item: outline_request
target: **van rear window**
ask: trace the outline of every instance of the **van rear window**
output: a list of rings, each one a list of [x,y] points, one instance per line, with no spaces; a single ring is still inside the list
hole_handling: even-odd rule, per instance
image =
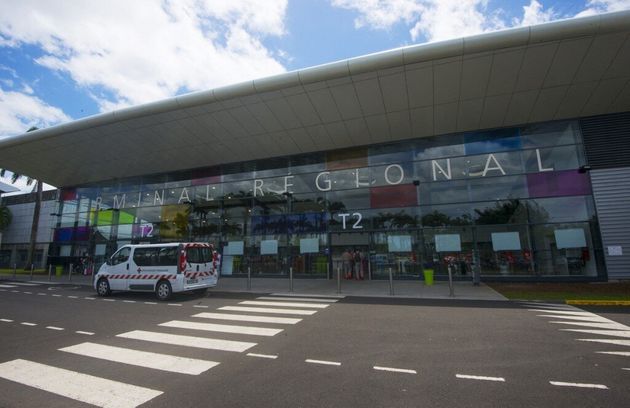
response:
[[[177,247],[158,247],[154,248],[135,248],[133,259],[137,266],[172,266],[177,265]]]
[[[187,257],[187,261],[190,263],[208,263],[213,261],[213,255],[211,249],[208,247],[189,247],[186,249]]]

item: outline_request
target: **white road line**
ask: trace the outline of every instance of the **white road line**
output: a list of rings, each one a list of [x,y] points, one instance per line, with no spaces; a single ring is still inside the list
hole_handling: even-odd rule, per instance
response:
[[[395,372],[411,374],[417,374],[416,370],[406,369],[393,368],[389,367],[374,366],[373,369],[375,370],[382,371]]]
[[[38,296],[45,296],[48,294],[44,293],[37,293]]]
[[[28,294],[32,294],[32,292],[26,291],[25,291],[21,293]]]
[[[175,320],[159,324],[159,326],[180,328],[187,329],[217,332],[241,334],[263,336],[274,336],[284,330],[282,329],[275,329],[254,327],[248,326],[226,325],[206,323],[202,323],[182,321]]]
[[[615,352],[599,351],[595,353],[604,354],[617,355],[621,356],[625,356],[630,357],[630,352]]]
[[[157,305],[157,303],[155,302],[144,302],[144,304],[153,305]]]
[[[65,329],[63,328],[62,328],[54,326],[46,326],[46,329],[54,330],[58,331],[62,331]]]
[[[596,328],[602,329],[619,330],[630,330],[630,327],[622,324],[613,322],[611,323],[600,323],[590,322],[558,321],[551,321],[548,323],[557,324],[571,325],[578,326]]]
[[[26,283],[22,282],[11,282],[12,285],[25,286],[41,286],[38,284]]]
[[[252,353],[248,353],[247,356],[254,357],[270,359],[276,359],[279,357],[276,355],[269,355]]]
[[[291,301],[306,302],[333,303],[338,302],[338,299],[324,299],[310,298],[288,297],[283,298],[281,297],[276,297],[262,296],[255,299],[262,300],[267,300],[274,301],[278,300],[283,301]]]
[[[306,359],[305,362],[308,363],[325,365],[340,366],[341,366],[341,363],[340,362],[328,361],[320,360]]]
[[[597,342],[611,344],[626,346],[630,346],[630,340],[626,340],[606,339],[576,339],[579,341],[593,342]]]
[[[595,316],[600,317],[595,314],[590,312],[576,311],[551,310],[539,309],[527,309],[530,311],[536,312],[551,313],[561,315],[572,316],[576,316],[591,317]]]
[[[13,285],[0,284],[0,288],[14,288],[17,286]]]
[[[89,300],[96,300],[96,298],[92,297],[84,297],[84,299]]]
[[[66,297],[73,299],[77,299],[78,297],[79,296],[70,295]]]
[[[1,320],[0,318],[0,321],[5,322],[13,322],[13,320],[7,319],[2,318]]]
[[[191,316],[194,317],[212,319],[225,320],[240,321],[253,322],[266,323],[289,324],[296,324],[303,319],[297,318],[269,317],[267,316],[242,315],[238,314],[232,314],[210,313],[204,312]]]
[[[327,299],[325,298],[336,299],[341,299],[345,298],[345,295],[326,295],[310,294],[306,295],[304,294],[282,293],[272,293],[271,296],[275,296],[296,297],[303,297],[316,298],[320,298]]]
[[[598,330],[576,329],[559,329],[562,331],[566,331],[591,334],[607,336],[621,337],[626,338],[630,338],[630,330]]]
[[[101,299],[104,301],[113,302],[117,301],[114,299]]]
[[[189,347],[237,352],[243,352],[254,346],[258,343],[235,341],[187,336],[137,330],[116,335],[119,337],[175,345]]]
[[[581,317],[575,316],[570,316],[556,315],[552,314],[550,315],[536,315],[539,317],[570,320],[572,321],[593,322],[605,322],[609,323],[613,321],[606,318],[595,315],[589,317],[583,316],[585,317],[579,316]]]
[[[289,309],[269,308],[243,307],[237,306],[225,306],[218,309],[219,310],[246,312],[262,313],[279,314],[307,315],[313,315],[318,311],[308,310]]]
[[[193,305],[194,308],[207,308],[210,306],[200,305]]]
[[[53,297],[60,297],[63,295],[56,294],[52,294]]]
[[[89,335],[94,335],[94,333],[93,332],[81,331],[76,331],[74,332],[78,334]]]
[[[136,303],[136,301],[130,300],[123,300],[123,303]]]
[[[28,326],[37,326],[37,324],[29,322],[22,322],[19,324],[23,325]]]
[[[326,308],[330,305],[326,304],[320,304],[298,303],[281,302],[261,301],[244,301],[239,303],[244,305],[267,306],[273,306],[292,307],[315,308],[322,308],[320,309]]]
[[[126,408],[136,407],[162,394],[160,391],[119,382],[46,365],[24,360],[18,359],[0,364],[0,377],[22,384],[79,401],[101,407],[117,407]]]
[[[218,365],[218,362],[182,357],[110,346],[87,342],[59,349],[61,351],[115,362],[171,372],[192,375],[198,375]]]
[[[562,382],[554,381],[553,381],[549,381],[551,385],[560,386],[572,387],[587,388],[604,389],[608,389],[608,387],[604,385],[600,384],[577,383]]]
[[[173,304],[169,303],[168,306],[182,306],[182,304]]]
[[[12,293],[18,293],[21,291],[15,290],[11,290]]]
[[[630,371],[630,368],[622,368],[622,370],[626,370]]]
[[[456,374],[456,378],[465,379],[469,379],[486,381],[505,382],[505,379],[502,377],[494,377],[482,376],[470,375]]]

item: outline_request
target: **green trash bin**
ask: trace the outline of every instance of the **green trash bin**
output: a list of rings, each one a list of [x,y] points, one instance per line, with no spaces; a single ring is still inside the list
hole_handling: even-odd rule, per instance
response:
[[[55,273],[56,277],[61,277],[63,273],[63,267],[62,265],[59,265],[55,266]]]
[[[433,285],[434,279],[434,270],[432,269],[424,269],[423,273],[424,275],[425,286],[426,285]]]

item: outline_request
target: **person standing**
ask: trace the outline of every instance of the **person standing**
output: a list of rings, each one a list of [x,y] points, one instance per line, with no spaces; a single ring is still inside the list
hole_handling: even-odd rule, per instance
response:
[[[348,248],[342,254],[342,262],[344,274],[344,279],[351,279],[352,275],[351,274],[351,262],[352,256]]]

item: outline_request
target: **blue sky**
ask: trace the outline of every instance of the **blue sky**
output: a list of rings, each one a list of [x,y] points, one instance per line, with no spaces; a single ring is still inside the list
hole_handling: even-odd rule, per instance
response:
[[[525,0],[513,1],[479,0],[137,0],[132,2],[121,0],[71,2],[60,0],[3,0],[0,4],[0,138],[21,133],[32,126],[46,127],[92,115],[190,92],[213,88],[403,46],[460,37],[489,31],[626,9],[630,9],[630,0]]]

